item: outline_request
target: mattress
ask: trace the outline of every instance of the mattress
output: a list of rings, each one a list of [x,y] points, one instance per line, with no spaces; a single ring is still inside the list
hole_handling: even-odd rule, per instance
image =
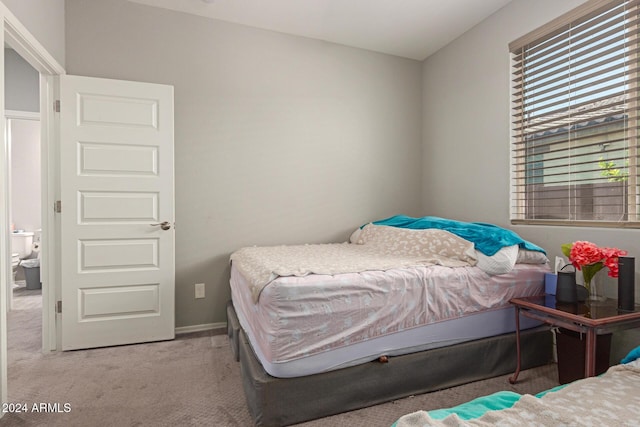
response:
[[[508,302],[511,298],[542,294],[544,273],[549,271],[547,265],[518,264],[507,274],[490,276],[475,267],[450,268],[439,266],[427,266],[331,275],[310,275],[302,277],[279,277],[264,288],[257,303],[253,302],[247,281],[232,264],[230,281],[233,304],[240,323],[257,357],[269,375],[280,378],[300,377],[357,365],[384,356],[393,356],[431,349],[515,331],[515,312]],[[538,322],[522,318],[521,329],[537,326]]]

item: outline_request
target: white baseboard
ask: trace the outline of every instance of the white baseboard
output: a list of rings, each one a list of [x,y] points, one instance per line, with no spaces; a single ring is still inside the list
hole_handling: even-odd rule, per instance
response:
[[[219,322],[217,323],[212,323],[179,327],[175,327],[175,333],[176,335],[188,333],[198,332],[211,330],[218,329],[225,329],[226,332],[227,322]]]

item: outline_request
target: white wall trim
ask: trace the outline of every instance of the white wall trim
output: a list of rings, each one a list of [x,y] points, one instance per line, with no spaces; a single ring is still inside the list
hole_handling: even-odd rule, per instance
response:
[[[42,232],[41,237],[41,280],[43,284],[42,297],[43,304],[42,319],[42,345],[43,351],[55,351],[58,346],[57,314],[54,308],[60,292],[60,282],[58,274],[58,267],[59,248],[53,244],[59,244],[59,235],[60,231],[59,218],[54,212],[53,206],[59,195],[59,165],[58,156],[59,150],[58,115],[53,112],[53,100],[58,98],[57,87],[53,82],[59,77],[40,73],[41,165],[41,192],[42,196],[41,209]]]
[[[11,273],[9,264],[10,248],[9,227],[10,229],[8,191],[9,191],[8,177],[9,155],[7,148],[7,144],[3,141],[0,150],[0,171],[4,171],[0,174],[0,399],[2,404],[7,403],[8,396],[7,381],[8,370],[7,357],[7,308],[8,300],[7,295],[8,289],[8,284],[11,283]],[[4,48],[2,58],[0,58],[0,88],[4,89]],[[4,137],[6,130],[6,120],[0,120],[0,134]],[[6,8],[1,2],[0,17],[4,23],[4,15]],[[4,116],[4,95],[0,99],[0,108]],[[0,36],[0,42],[4,43],[5,39],[4,30]],[[4,415],[4,411],[0,411],[0,419]]]
[[[23,111],[15,110],[5,110],[5,119],[30,120],[40,120],[40,113],[38,112]]]
[[[40,72],[45,74],[56,75],[65,74],[65,70],[55,59],[37,40],[16,17],[4,4],[0,2],[0,12],[3,16],[4,28],[4,42],[13,49],[34,68]]]
[[[223,328],[226,330],[227,326],[227,322],[218,322],[216,323],[212,323],[179,327],[175,327],[175,334],[177,335],[189,333],[205,331],[219,329]]]

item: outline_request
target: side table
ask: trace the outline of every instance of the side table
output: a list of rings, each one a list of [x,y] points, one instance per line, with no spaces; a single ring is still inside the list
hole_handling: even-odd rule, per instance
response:
[[[617,308],[617,300],[609,299],[603,302],[589,303],[591,302],[567,304],[557,302],[554,295],[542,295],[537,296],[511,299],[510,303],[515,306],[516,326],[516,343],[517,363],[516,372],[508,379],[512,384],[516,382],[521,369],[520,328],[520,315],[544,322],[548,325],[562,327],[577,332],[585,334],[585,377],[595,376],[596,366],[596,335],[640,326],[640,306],[636,305],[634,311],[622,311]]]

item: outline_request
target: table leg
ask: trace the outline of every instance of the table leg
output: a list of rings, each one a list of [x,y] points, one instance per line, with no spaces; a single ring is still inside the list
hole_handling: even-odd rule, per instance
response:
[[[586,331],[585,354],[585,377],[591,377],[595,376],[596,368],[596,333],[594,329],[590,328]]]
[[[520,336],[520,321],[519,323],[520,315],[520,307],[516,306],[515,309],[516,341],[516,353],[517,361],[516,370],[514,374],[508,379],[511,384],[515,384],[521,369],[521,359]]]

